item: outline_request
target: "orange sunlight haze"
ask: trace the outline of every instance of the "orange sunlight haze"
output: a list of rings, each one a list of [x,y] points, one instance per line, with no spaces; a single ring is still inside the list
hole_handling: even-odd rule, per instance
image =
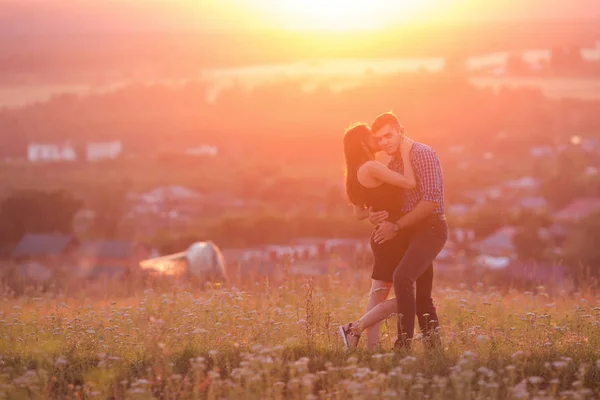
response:
[[[255,4],[286,28],[300,30],[321,30],[344,31],[381,29],[398,22],[410,22],[412,18],[422,17],[422,14],[436,4],[439,4],[440,0],[257,0]]]

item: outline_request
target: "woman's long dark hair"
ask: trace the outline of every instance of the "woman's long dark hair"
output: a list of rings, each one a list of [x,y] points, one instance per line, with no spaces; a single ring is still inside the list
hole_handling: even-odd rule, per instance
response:
[[[344,136],[344,151],[346,168],[345,169],[346,194],[350,202],[356,205],[364,205],[364,187],[359,183],[357,175],[358,169],[367,161],[372,160],[374,156],[373,152],[364,147],[366,143],[372,133],[367,124],[357,124],[347,130]]]

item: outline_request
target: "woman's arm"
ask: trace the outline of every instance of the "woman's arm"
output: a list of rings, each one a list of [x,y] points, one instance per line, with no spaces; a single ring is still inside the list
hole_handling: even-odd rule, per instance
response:
[[[403,164],[403,169],[404,175],[408,178],[409,182],[412,182],[414,186],[412,187],[416,187],[416,178],[412,163],[410,157],[410,152],[414,143],[414,140],[404,137],[403,140],[401,152],[402,152]]]
[[[359,206],[354,204],[352,204],[353,213],[355,217],[359,220],[363,220],[369,217],[369,210],[363,206]]]
[[[416,188],[416,181],[414,171],[410,165],[410,161],[404,160],[405,168],[408,161],[409,167],[406,175],[403,175],[390,169],[386,166],[376,161],[371,161],[363,165],[367,168],[367,173],[377,180],[396,186],[408,189]]]

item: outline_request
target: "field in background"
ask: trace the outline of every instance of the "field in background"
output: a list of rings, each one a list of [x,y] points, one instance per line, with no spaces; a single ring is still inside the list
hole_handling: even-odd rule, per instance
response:
[[[552,78],[552,79],[533,77],[472,77],[469,82],[478,87],[490,87],[496,90],[504,88],[516,89],[517,88],[527,88],[535,90],[540,90],[543,95],[551,99],[571,98],[574,99],[595,100],[600,99],[600,79],[588,78]]]
[[[70,95],[83,96],[110,93],[131,85],[141,84],[146,85],[159,85],[169,87],[179,87],[200,82],[207,82],[210,88],[206,99],[213,102],[223,89],[237,85],[249,90],[266,83],[281,81],[298,80],[305,82],[306,91],[322,85],[330,87],[334,91],[341,91],[361,85],[374,76],[383,77],[407,72],[395,64],[412,63],[410,74],[418,72],[419,60],[406,60],[386,60],[367,62],[352,68],[343,63],[321,66],[308,66],[294,69],[294,64],[234,69],[202,74],[198,77],[174,79],[146,79],[91,85],[83,83],[61,84],[26,84],[0,85],[0,108],[16,108],[38,103],[44,103],[59,95]],[[540,91],[545,96],[551,98],[573,98],[591,100],[600,98],[600,79],[591,77],[551,77],[472,76],[469,82],[478,87],[490,87],[496,90],[502,88],[529,88]]]
[[[459,283],[437,282],[434,297],[440,313],[444,349],[427,354],[419,342],[411,355],[392,353],[396,318],[392,315],[383,328],[381,350],[374,355],[361,350],[346,352],[336,332],[338,325],[356,319],[364,308],[369,281],[365,272],[332,273],[326,278],[308,279],[284,275],[279,282],[246,279],[245,284],[209,285],[203,290],[180,284],[162,282],[136,287],[134,282],[109,282],[99,287],[37,293],[17,298],[5,289],[0,308],[0,398],[159,398],[164,399],[219,398],[274,399],[428,398],[433,399],[559,398],[564,399],[597,398],[600,394],[600,297],[588,289],[571,295],[541,286],[530,292],[500,290],[480,284],[470,288]]]

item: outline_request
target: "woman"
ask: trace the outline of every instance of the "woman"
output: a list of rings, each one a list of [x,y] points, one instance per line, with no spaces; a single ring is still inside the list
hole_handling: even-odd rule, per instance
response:
[[[366,124],[359,124],[347,130],[344,137],[344,150],[346,165],[346,192],[349,200],[352,204],[354,215],[360,220],[368,218],[370,208],[374,211],[388,211],[388,221],[398,220],[401,216],[403,190],[416,187],[415,175],[408,156],[414,142],[406,138],[401,149],[405,175],[393,171],[375,159],[375,153],[378,149],[377,141]],[[356,346],[363,330],[367,328],[367,349],[374,350],[378,343],[380,323],[396,309],[395,299],[386,301],[392,286],[394,270],[399,262],[400,248],[406,243],[402,235],[398,235],[393,239],[382,244],[374,242],[372,233],[370,243],[374,258],[371,289],[366,308],[367,313],[361,320],[341,326],[340,332],[346,348]]]

